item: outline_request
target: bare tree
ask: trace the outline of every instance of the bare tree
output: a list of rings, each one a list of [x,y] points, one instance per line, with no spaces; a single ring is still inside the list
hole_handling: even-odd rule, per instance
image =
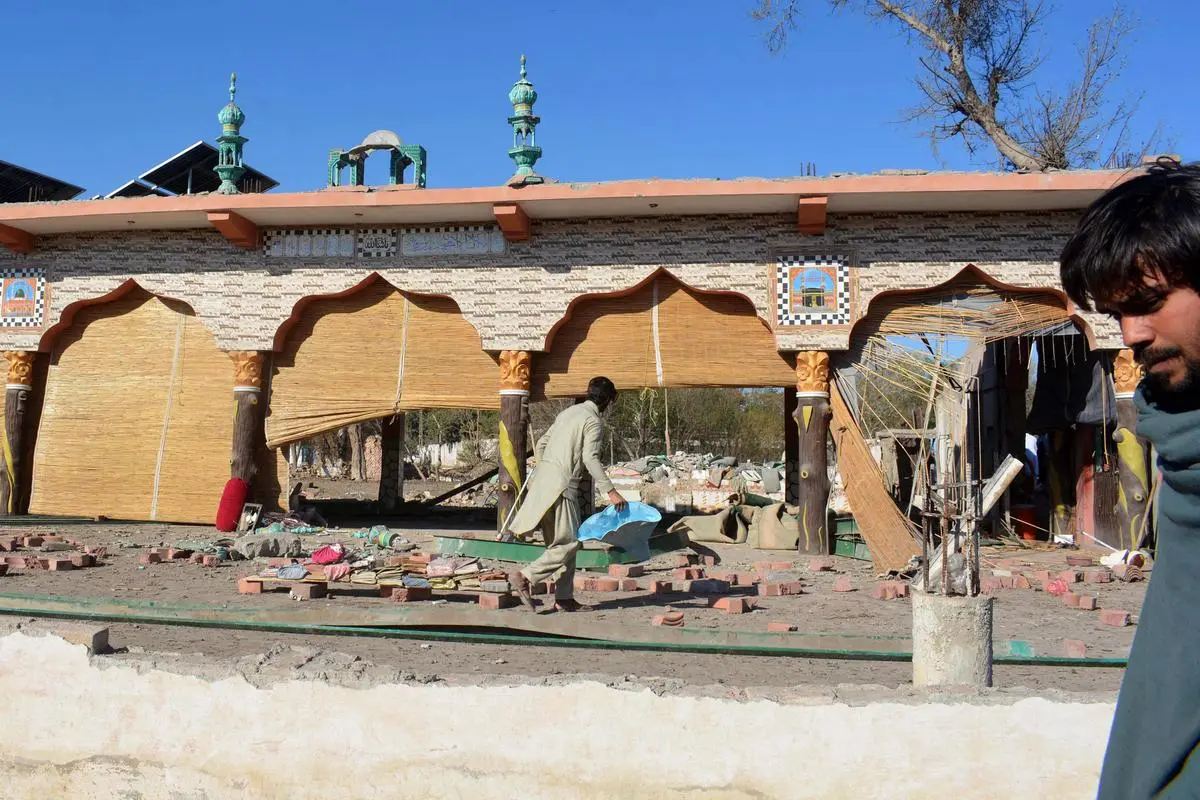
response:
[[[927,121],[935,151],[939,142],[958,137],[973,156],[982,148],[994,147],[1007,167],[1021,172],[1092,166],[1126,166],[1144,156],[1151,142],[1130,150],[1130,125],[1138,109],[1140,95],[1114,99],[1110,90],[1123,69],[1122,46],[1135,25],[1119,2],[1110,14],[1094,21],[1088,29],[1086,40],[1079,48],[1081,63],[1075,77],[1052,88],[1034,80],[1044,59],[1037,40],[1051,8],[1042,0],[827,0],[834,9],[852,8],[875,19],[897,25],[926,49],[916,81],[925,101],[909,111],[906,119]],[[799,27],[802,11],[816,0],[762,0],[752,16],[768,25],[767,46],[774,53],[786,48],[790,33]]]

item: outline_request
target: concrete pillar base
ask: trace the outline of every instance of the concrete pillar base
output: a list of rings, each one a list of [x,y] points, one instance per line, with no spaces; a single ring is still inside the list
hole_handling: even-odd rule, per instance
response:
[[[913,613],[912,633],[913,645],[913,684],[917,687],[944,686],[967,686],[981,688],[992,686],[992,652],[993,598],[984,596],[968,597],[934,595],[918,591],[913,593],[912,605]]]

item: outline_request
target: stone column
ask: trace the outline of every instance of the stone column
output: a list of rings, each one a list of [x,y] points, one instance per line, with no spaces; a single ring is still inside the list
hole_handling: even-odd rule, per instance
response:
[[[832,552],[832,539],[828,530],[828,504],[830,489],[827,467],[827,444],[831,414],[829,399],[829,354],[822,351],[804,351],[797,354],[796,371],[797,385],[795,418],[799,436],[797,497],[798,503],[800,533],[798,551],[809,554],[824,555]]]
[[[397,413],[383,421],[381,433],[381,466],[378,505],[381,513],[392,513],[398,510],[403,503],[404,461],[403,457],[406,417],[404,413]]]
[[[526,477],[526,456],[528,449],[527,436],[530,388],[531,354],[526,351],[501,351],[500,356],[500,379],[499,383],[500,407],[498,461],[497,525],[502,531]]]
[[[1117,427],[1112,436],[1116,446],[1119,484],[1117,514],[1119,529],[1115,540],[1107,543],[1120,549],[1135,549],[1142,540],[1148,520],[1147,510],[1151,491],[1149,448],[1146,441],[1136,436],[1136,411],[1133,400],[1135,390],[1142,377],[1142,367],[1135,361],[1132,351],[1126,349],[1118,352],[1114,361],[1114,379],[1116,395]]]
[[[33,364],[36,353],[29,351],[5,351],[4,356],[8,363],[4,421],[3,463],[4,479],[0,484],[0,516],[25,514],[24,502],[25,488],[23,484],[24,420],[27,402],[33,387]]]
[[[235,412],[231,456],[231,478],[239,478],[252,484],[258,470],[258,453],[265,440],[264,425],[264,402],[262,398],[264,367],[264,353],[257,351],[234,351],[229,354],[235,365],[234,388]]]

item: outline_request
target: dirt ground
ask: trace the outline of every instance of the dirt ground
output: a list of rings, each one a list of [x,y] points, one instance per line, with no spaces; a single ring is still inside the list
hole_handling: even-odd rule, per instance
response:
[[[657,677],[695,685],[774,686],[873,684],[899,688],[911,680],[911,664],[776,657],[601,651],[555,647],[446,643],[233,631],[156,625],[112,624],[110,638],[119,660],[122,652],[197,653],[216,658],[239,658],[298,646],[348,654],[355,661],[393,667],[421,680],[444,680],[452,676],[543,676],[581,674]],[[643,590],[648,580],[668,576],[672,568],[670,555],[651,561],[636,593],[578,593],[579,599],[597,607],[587,618],[644,627],[668,605],[685,613],[687,627],[765,631],[768,621],[786,621],[806,632],[909,636],[911,629],[910,599],[883,601],[871,597],[876,582],[869,562],[837,557],[835,572],[808,572],[808,558],[733,546],[715,548],[723,562],[716,570],[751,571],[754,561],[792,561],[791,577],[804,583],[803,595],[759,599],[759,608],[745,615],[729,615],[708,607],[705,598],[687,595],[655,596]],[[89,524],[0,529],[0,538],[55,532],[70,539],[108,548],[103,565],[65,572],[13,569],[0,578],[0,593],[130,598],[260,607],[294,605],[286,592],[240,595],[236,582],[263,565],[239,560],[212,569],[187,562],[140,565],[138,556],[151,547],[219,539],[211,527],[148,524]],[[1089,656],[1126,656],[1136,627],[1114,628],[1100,624],[1098,612],[1082,612],[1039,590],[1002,590],[995,599],[995,638],[1028,640],[1038,655],[1063,655],[1064,639],[1083,640]],[[996,666],[996,686],[1095,692],[1116,690],[1122,669]],[[1146,583],[1112,583],[1075,587],[1098,598],[1100,607],[1140,613]],[[1017,567],[1063,570],[1067,551],[1035,551],[995,547],[985,549],[986,560],[1021,559]],[[446,522],[419,526],[394,524],[425,552],[433,552],[433,536]],[[335,594],[311,604],[387,603],[378,597]],[[303,537],[306,550],[333,541],[356,541],[342,533]],[[832,584],[840,574],[850,576],[856,591],[834,594]],[[494,612],[498,617],[529,613],[518,608]],[[462,595],[449,602],[472,602]]]

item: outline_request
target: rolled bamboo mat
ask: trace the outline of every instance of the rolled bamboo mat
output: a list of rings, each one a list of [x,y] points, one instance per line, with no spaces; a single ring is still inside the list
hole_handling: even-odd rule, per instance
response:
[[[498,360],[483,350],[480,338],[473,326],[463,318],[453,299],[406,295],[385,282],[378,281],[349,296],[319,300],[308,306],[288,335],[281,352],[275,355],[266,430],[270,448],[352,424],[421,408],[498,409]]]
[[[185,305],[134,291],[113,302],[85,309],[55,344],[48,373],[45,400],[34,456],[30,512],[176,522],[211,523],[228,474],[233,422],[232,362]]]
[[[773,333],[757,316],[752,304],[745,297],[698,292],[663,274],[627,295],[586,299],[573,306],[568,320],[554,333],[550,352],[535,354],[532,367],[534,397],[554,398],[581,395],[592,377],[605,374],[621,389],[653,387],[789,387],[795,384],[794,359],[777,351]]]
[[[900,510],[887,490],[882,472],[872,456],[861,430],[834,381],[831,385],[832,433],[837,451],[838,464],[847,498],[857,526],[867,543],[877,572],[902,569],[920,550],[916,540],[917,529]]]

